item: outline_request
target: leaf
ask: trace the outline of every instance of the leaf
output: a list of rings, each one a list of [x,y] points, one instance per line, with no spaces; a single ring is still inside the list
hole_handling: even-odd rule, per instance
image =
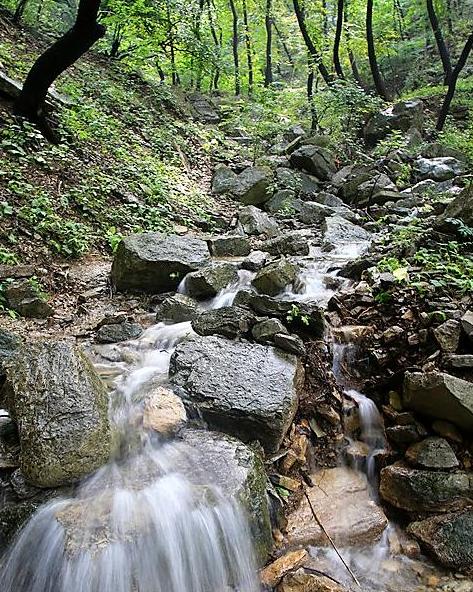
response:
[[[400,267],[392,271],[393,275],[397,281],[404,281],[408,279],[408,267]]]

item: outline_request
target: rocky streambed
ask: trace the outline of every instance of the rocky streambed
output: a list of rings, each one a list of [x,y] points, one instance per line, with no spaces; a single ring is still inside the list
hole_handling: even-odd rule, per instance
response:
[[[269,164],[236,171],[220,166],[213,179],[213,191],[229,193],[235,200],[235,215],[228,231],[217,236],[182,236],[145,233],[126,237],[119,246],[111,270],[111,283],[123,302],[132,299],[148,313],[129,315],[112,307],[79,348],[66,340],[31,340],[0,330],[1,406],[8,410],[0,419],[1,534],[4,553],[0,570],[7,592],[64,592],[80,588],[83,592],[270,590],[281,592],[426,590],[473,591],[473,474],[470,461],[473,414],[473,385],[471,381],[472,315],[468,298],[434,316],[399,299],[380,320],[375,298],[377,285],[388,291],[397,279],[376,269],[379,228],[363,209],[368,202],[377,216],[394,215],[396,224],[407,223],[422,205],[437,223],[471,212],[471,192],[460,187],[461,161],[449,157],[419,155],[415,167],[418,182],[402,195],[396,187],[395,160],[339,170],[333,155],[313,138],[295,137],[267,158]],[[419,105],[404,105],[404,116],[418,122]],[[446,195],[441,208],[432,197],[432,183]]]

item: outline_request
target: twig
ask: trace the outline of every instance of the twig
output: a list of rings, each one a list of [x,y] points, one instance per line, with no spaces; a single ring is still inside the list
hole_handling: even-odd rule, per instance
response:
[[[333,540],[328,533],[322,523],[318,517],[312,504],[306,489],[304,489],[304,494],[307,500],[312,514],[317,523],[329,541],[334,550],[349,573],[359,588],[361,587],[359,582],[357,578],[344,559],[336,546]]]

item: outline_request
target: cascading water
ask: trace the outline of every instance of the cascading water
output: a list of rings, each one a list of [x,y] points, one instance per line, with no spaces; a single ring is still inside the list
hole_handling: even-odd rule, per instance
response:
[[[257,592],[259,588],[251,545],[251,537],[245,516],[237,503],[223,494],[195,451],[180,441],[163,441],[159,436],[142,426],[143,402],[154,387],[167,383],[170,356],[177,343],[193,334],[190,322],[169,326],[159,324],[149,328],[139,340],[123,345],[119,361],[112,363],[112,375],[117,375],[110,413],[120,444],[120,455],[80,485],[74,497],[54,501],[41,508],[24,528],[4,558],[0,570],[1,592],[227,592]],[[230,304],[239,288],[252,278],[242,272],[239,283],[223,291],[206,307],[218,307]]]

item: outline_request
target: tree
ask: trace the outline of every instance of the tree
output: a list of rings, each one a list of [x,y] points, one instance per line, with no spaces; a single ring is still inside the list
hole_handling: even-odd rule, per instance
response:
[[[359,72],[355,56],[351,47],[351,36],[350,32],[349,11],[349,5],[348,0],[345,0],[344,12],[345,32],[348,55],[352,74],[355,80],[360,86],[361,88],[366,89],[366,86]]]
[[[447,93],[444,99],[439,115],[436,126],[436,131],[442,131],[454,96],[459,75],[466,64],[468,58],[473,46],[473,33],[471,33],[467,40],[457,63],[450,76]]]
[[[29,1],[30,0],[19,0],[14,13],[13,20],[15,23],[19,23],[21,20],[23,16],[26,7]]]
[[[444,84],[448,86],[452,71],[452,66],[449,52],[445,43],[438,19],[435,10],[433,3],[433,0],[426,0],[427,4],[427,9],[429,18],[441,59],[444,73]]]
[[[335,35],[333,50],[333,61],[335,69],[337,75],[340,79],[344,79],[344,75],[341,64],[340,59],[340,44],[342,32],[344,15],[344,0],[338,0],[337,5],[337,19]]]
[[[366,19],[366,33],[368,49],[368,57],[371,71],[376,91],[380,97],[389,102],[390,97],[383,78],[379,69],[374,42],[373,31],[373,4],[374,0],[367,0]]]
[[[266,34],[266,60],[265,73],[264,86],[267,87],[273,82],[272,61],[272,0],[266,0],[265,22]]]
[[[239,61],[238,48],[239,44],[238,29],[238,14],[236,9],[235,0],[229,0],[231,12],[232,12],[232,46],[234,66],[235,94],[236,96],[240,96],[241,91]]]
[[[44,116],[44,106],[49,88],[59,76],[93,46],[95,42],[105,35],[105,27],[97,22],[100,5],[100,0],[80,0],[77,12],[76,20],[72,28],[68,31],[51,46],[36,60],[27,77],[16,103],[17,112],[35,122],[42,123],[45,132],[51,131],[45,123]]]
[[[248,94],[252,95],[253,91],[254,81],[253,62],[252,55],[252,46],[250,33],[249,28],[249,24],[247,4],[247,0],[242,0],[243,17],[244,21],[245,35],[246,52],[247,56],[248,76]]]

